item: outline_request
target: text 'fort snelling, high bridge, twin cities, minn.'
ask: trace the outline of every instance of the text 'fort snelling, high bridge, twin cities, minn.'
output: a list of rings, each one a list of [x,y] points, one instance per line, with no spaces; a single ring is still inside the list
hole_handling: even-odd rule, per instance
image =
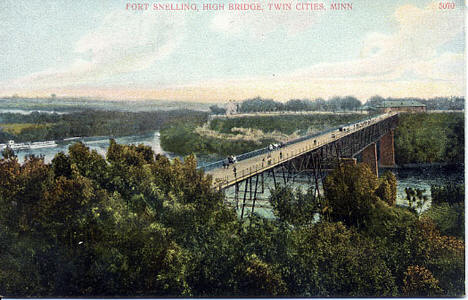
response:
[[[129,11],[212,11],[220,11],[224,10],[235,11],[274,11],[279,10],[286,11],[290,11],[294,10],[299,11],[305,11],[346,10],[353,10],[353,3],[349,2],[340,2],[327,4],[322,2],[300,2],[295,1],[278,3],[248,2],[244,1],[230,2],[225,3],[221,2],[201,2],[199,3],[195,1],[189,2],[159,2],[127,2],[124,8]]]

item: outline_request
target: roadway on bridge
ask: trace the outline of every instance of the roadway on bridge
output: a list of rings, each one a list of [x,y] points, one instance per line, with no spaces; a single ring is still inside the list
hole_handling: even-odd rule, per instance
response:
[[[396,114],[394,113],[380,115],[371,119],[356,123],[356,125],[342,125],[349,129],[344,131],[337,130],[325,133],[303,141],[285,146],[274,150],[268,153],[260,155],[240,161],[226,168],[221,167],[205,172],[213,177],[213,185],[219,189],[223,189],[252,176],[262,173],[289,160],[321,147],[327,144],[379,122]],[[234,166],[237,171],[234,173]]]

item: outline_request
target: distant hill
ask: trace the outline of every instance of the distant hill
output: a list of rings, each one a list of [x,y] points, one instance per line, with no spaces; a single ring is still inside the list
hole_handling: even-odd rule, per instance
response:
[[[9,109],[32,110],[66,112],[73,111],[96,110],[125,111],[133,112],[166,110],[185,109],[204,111],[209,111],[210,103],[178,102],[180,101],[150,100],[104,100],[88,98],[20,98],[16,97],[6,98],[0,98],[0,109]]]

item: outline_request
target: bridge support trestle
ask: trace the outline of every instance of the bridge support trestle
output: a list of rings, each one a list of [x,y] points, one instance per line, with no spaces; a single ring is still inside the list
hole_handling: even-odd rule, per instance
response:
[[[253,200],[252,207],[252,214],[254,213],[255,203],[257,196],[257,190],[259,178],[259,176],[257,173],[256,178],[255,187]],[[262,175],[262,180],[263,178],[263,173]],[[263,179],[262,182],[263,184]]]
[[[362,151],[362,161],[367,164],[368,164],[371,169],[376,176],[378,177],[378,176],[377,153],[376,144],[377,143],[372,143]]]
[[[392,129],[380,139],[380,165],[383,166],[394,166],[395,164],[394,138],[394,130]]]

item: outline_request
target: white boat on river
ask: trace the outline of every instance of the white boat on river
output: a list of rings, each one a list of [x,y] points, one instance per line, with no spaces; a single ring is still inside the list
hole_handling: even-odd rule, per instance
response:
[[[32,142],[22,143],[16,143],[12,140],[11,140],[6,144],[0,144],[0,150],[2,150],[8,147],[9,148],[13,150],[27,150],[31,149],[50,148],[55,147],[58,145],[53,141]]]

